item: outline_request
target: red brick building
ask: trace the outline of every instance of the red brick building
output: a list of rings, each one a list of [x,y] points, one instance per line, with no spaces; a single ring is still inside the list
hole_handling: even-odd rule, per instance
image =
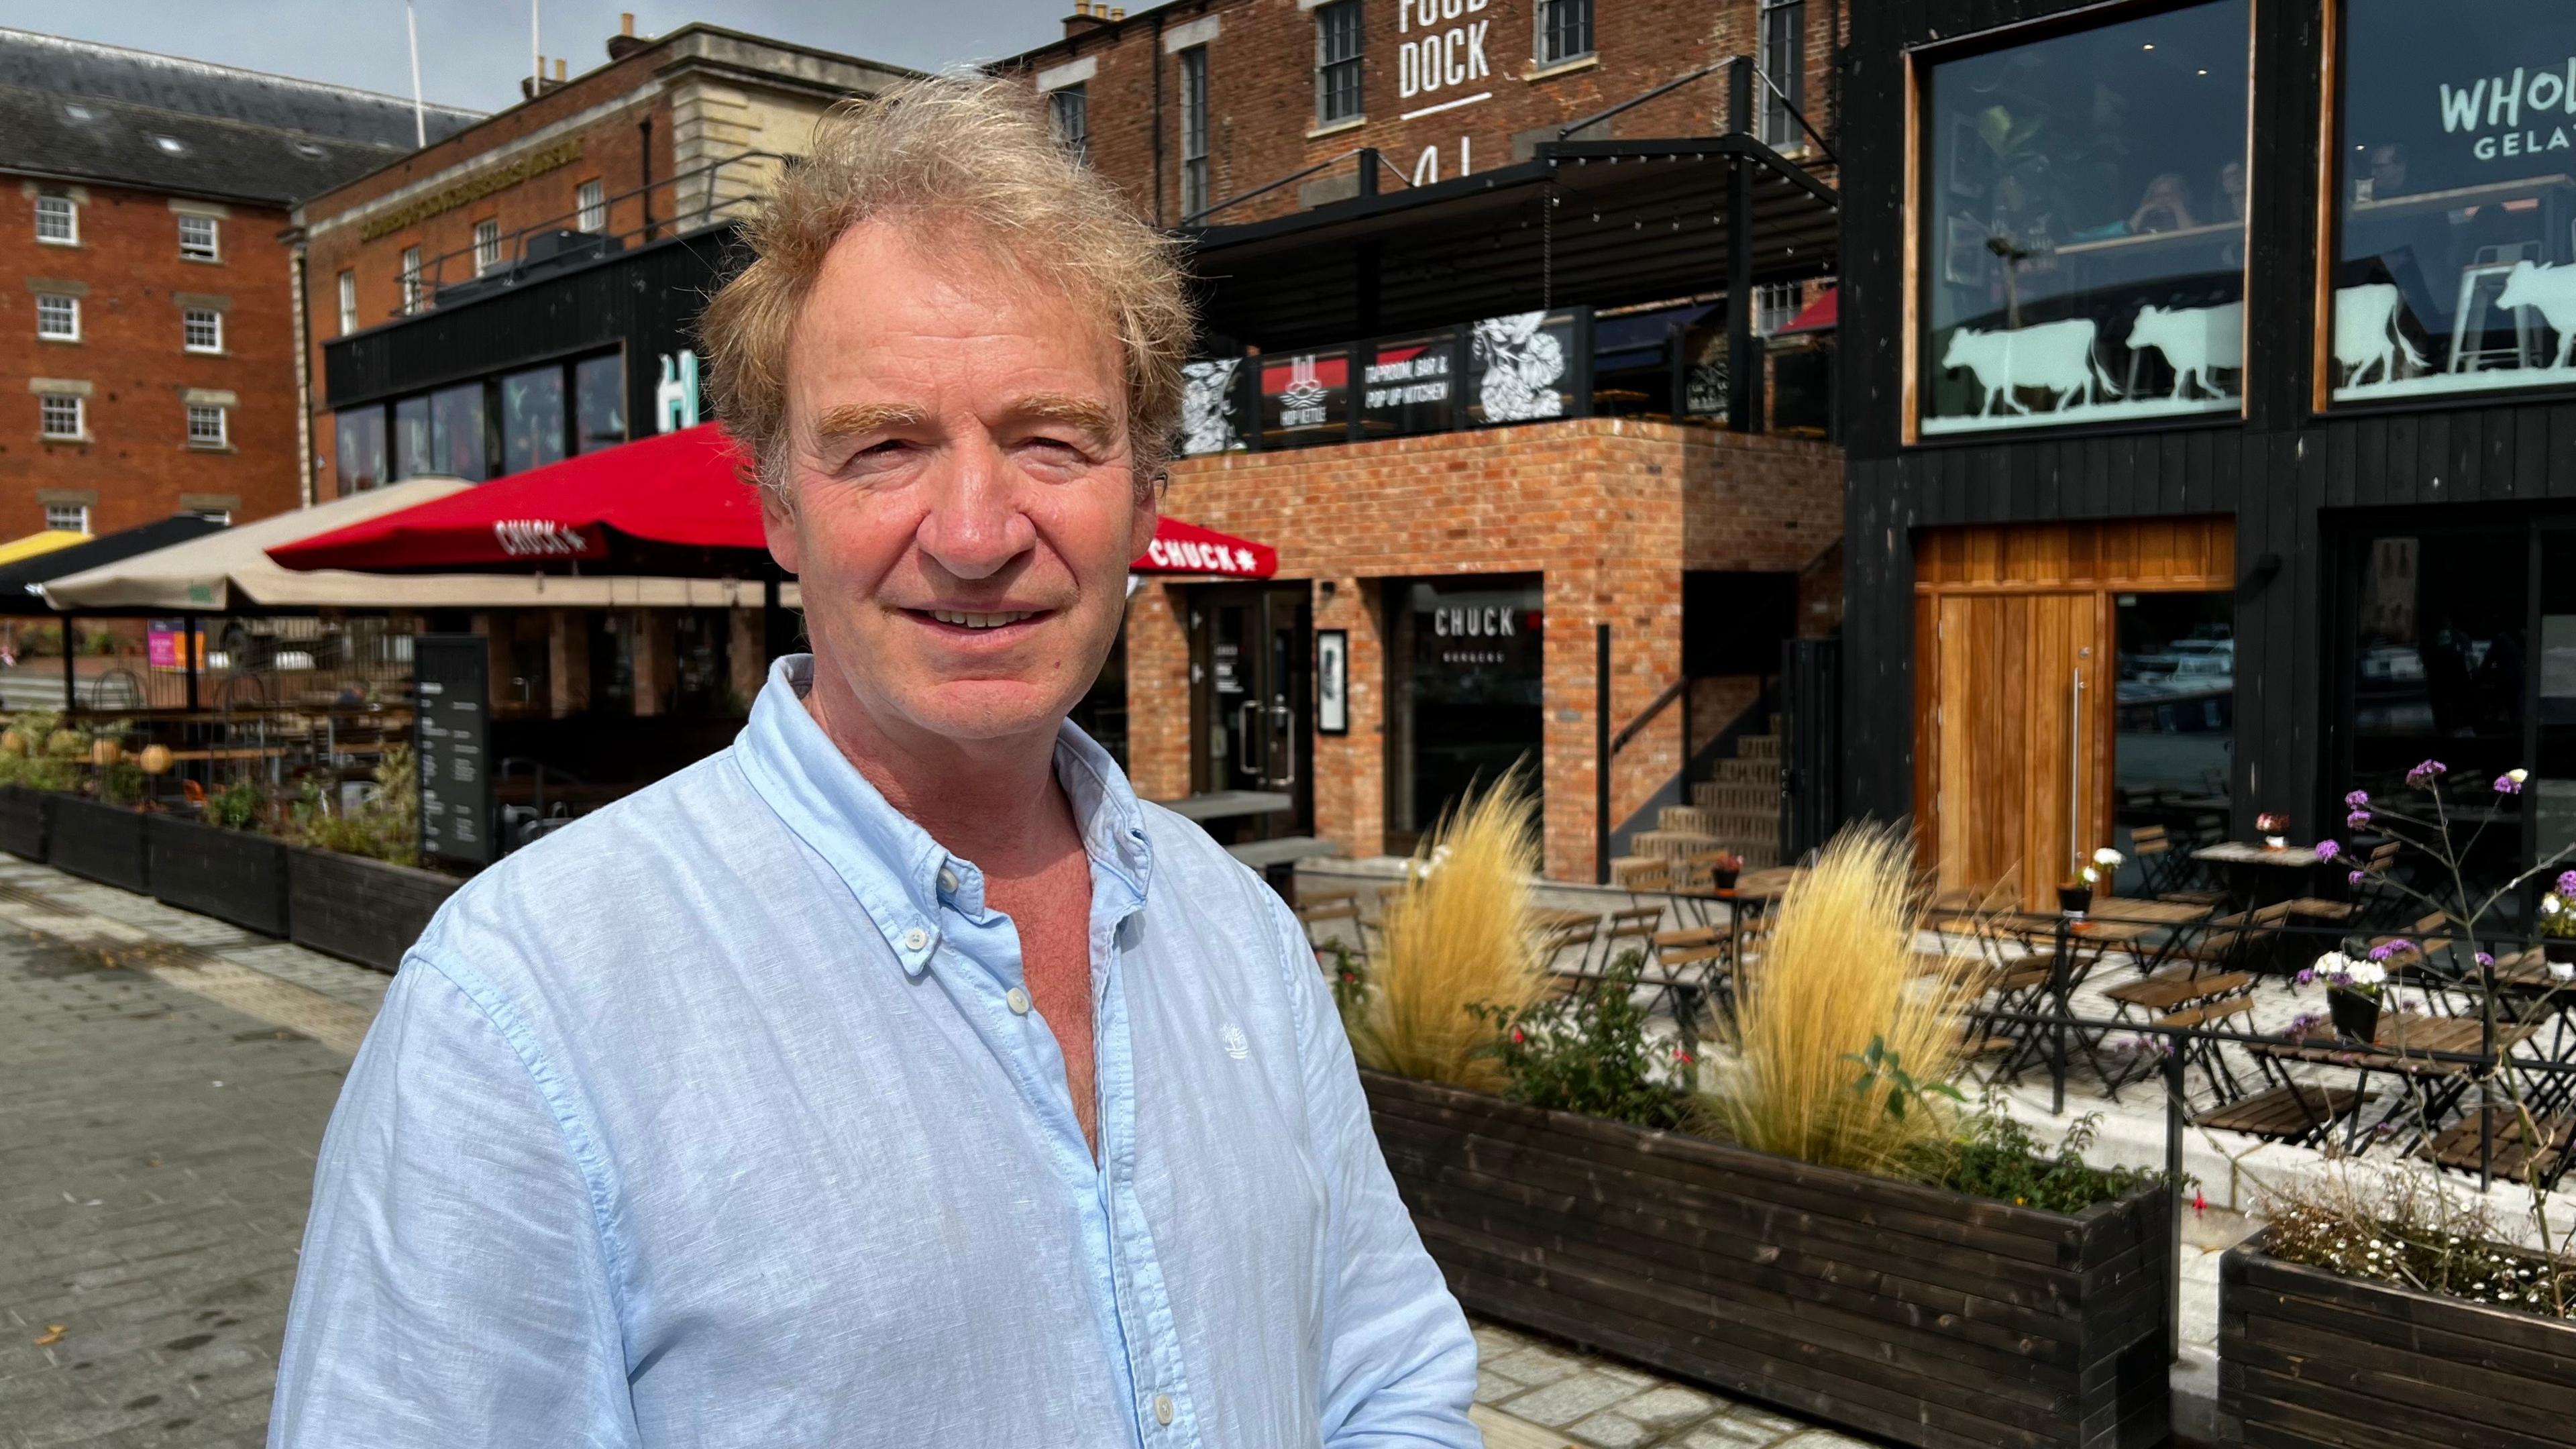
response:
[[[100,45],[0,29],[0,272],[0,355],[11,422],[0,428],[0,539],[54,526],[105,533],[186,511],[248,520],[300,503],[294,257],[278,240],[290,198],[327,187],[412,149],[416,120],[410,101]],[[427,107],[416,123],[439,136],[472,118],[466,113]]]
[[[1801,0],[1184,0],[1135,13],[1081,4],[1061,40],[1001,64],[1046,95],[1061,135],[1193,247],[1206,321],[1168,512],[1278,547],[1279,578],[1266,583],[1158,580],[1133,594],[1122,661],[1124,695],[1091,712],[1121,743],[1140,792],[1209,813],[1286,800],[1286,808],[1217,829],[1316,840],[1351,857],[1406,853],[1460,793],[1518,763],[1541,783],[1548,875],[1589,881],[1612,855],[1679,856],[1725,843],[1766,864],[1781,839],[1774,713],[1784,640],[1830,633],[1839,621],[1840,493],[1822,348],[1769,335],[1828,286],[1836,240],[1831,158],[1842,5]]]

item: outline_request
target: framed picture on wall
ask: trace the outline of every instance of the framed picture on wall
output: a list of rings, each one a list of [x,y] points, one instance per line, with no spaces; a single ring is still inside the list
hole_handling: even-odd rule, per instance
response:
[[[1345,735],[1350,731],[1347,689],[1347,630],[1333,629],[1316,631],[1316,730],[1325,735]]]

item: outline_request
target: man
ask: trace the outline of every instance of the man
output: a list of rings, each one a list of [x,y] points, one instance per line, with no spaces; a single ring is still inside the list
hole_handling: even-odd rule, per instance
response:
[[[404,962],[325,1138],[272,1423],[272,1446],[1472,1446],[1473,1343],[1387,1176],[1325,982],[1289,913],[1192,825],[1137,801],[1112,760],[1063,720],[1107,655],[1177,409],[1191,323],[1166,246],[1050,141],[1026,100],[998,87],[941,79],[832,115],[750,232],[758,259],[713,302],[704,324],[722,416],[757,460],[772,551],[801,581],[813,654],[780,661],[734,748],[516,855],[460,892]]]

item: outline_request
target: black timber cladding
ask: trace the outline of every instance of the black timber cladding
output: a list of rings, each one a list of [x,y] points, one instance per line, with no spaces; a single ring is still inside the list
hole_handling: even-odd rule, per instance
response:
[[[2060,0],[1919,0],[1905,5],[1854,6],[1845,81],[1844,228],[1839,305],[1847,550],[1845,787],[1851,813],[1897,819],[1912,811],[1914,671],[1913,529],[2050,520],[2233,515],[2237,522],[2235,827],[2242,834],[2256,809],[2284,809],[2313,821],[2339,782],[2321,777],[2331,750],[2331,562],[2325,547],[2341,509],[2413,505],[2449,506],[2576,499],[2576,394],[2509,402],[2473,397],[2325,416],[2310,413],[2323,22],[2318,4],[2255,0],[2244,414],[2113,432],[2078,428],[1902,446],[1905,51],[2090,9],[2107,21],[2169,7],[2080,5]]]
[[[709,298],[749,259],[729,222],[569,268],[537,272],[511,285],[328,342],[324,345],[324,407],[335,409],[382,401],[521,367],[623,347],[630,421],[640,429],[653,418],[658,356],[694,345],[698,320]]]

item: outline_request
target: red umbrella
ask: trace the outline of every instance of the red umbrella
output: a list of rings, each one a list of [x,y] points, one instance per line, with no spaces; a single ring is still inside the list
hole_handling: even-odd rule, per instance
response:
[[[773,575],[756,492],[741,481],[748,457],[714,424],[707,424],[576,457],[268,551],[274,561],[293,570],[339,569],[366,572],[587,572],[679,577],[749,578]],[[1265,578],[1277,572],[1276,549],[1165,517],[1134,571]]]
[[[768,557],[757,494],[740,480],[748,459],[715,424],[706,424],[574,457],[269,551],[284,568],[390,572],[527,571],[609,573],[688,577],[756,577],[777,572]]]

